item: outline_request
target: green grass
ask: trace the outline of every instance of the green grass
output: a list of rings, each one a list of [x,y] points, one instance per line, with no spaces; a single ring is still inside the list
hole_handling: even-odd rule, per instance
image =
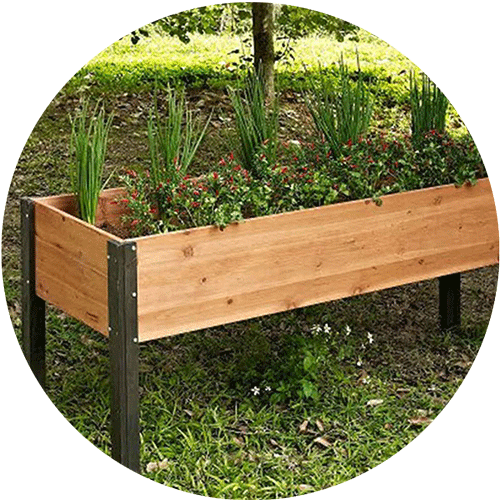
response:
[[[161,483],[189,492],[220,498],[282,498],[327,488],[351,479],[383,462],[405,446],[428,425],[414,425],[409,420],[419,418],[434,419],[456,391],[479,347],[487,324],[478,319],[474,304],[465,309],[466,325],[461,336],[443,335],[438,332],[435,317],[408,321],[402,330],[416,332],[422,336],[409,341],[398,334],[398,309],[407,315],[416,304],[427,310],[437,291],[432,281],[337,302],[143,344],[140,351],[141,424],[141,465],[146,476]],[[109,366],[107,341],[102,337],[50,307],[48,318],[48,395],[57,407],[79,432],[105,452],[110,454],[109,421]],[[290,368],[290,354],[298,349],[302,354],[309,350],[318,354],[317,379],[318,395],[315,399],[301,396],[294,390],[296,378],[308,373],[302,369],[284,377],[284,367]],[[332,326],[331,335],[310,333],[314,324]],[[278,402],[274,401],[281,381],[285,381],[290,390]],[[466,280],[465,296],[482,293]],[[251,391],[256,385],[262,390],[258,396]],[[323,437],[330,447],[314,441]],[[373,335],[374,342],[369,344],[368,331]],[[380,404],[371,405],[372,400],[383,400]]]
[[[68,84],[67,90],[72,92],[81,87],[94,86],[106,91],[137,91],[151,88],[156,78],[170,83],[179,81],[192,86],[224,86],[235,79],[234,63],[238,63],[238,54],[229,54],[233,49],[242,47],[239,37],[224,35],[220,36],[194,35],[189,44],[184,44],[175,38],[154,35],[149,38],[142,39],[137,45],[131,46],[130,40],[126,37],[107,48],[83,67]],[[342,53],[348,66],[356,70],[356,48],[359,52],[361,69],[374,79],[385,79],[389,89],[394,88],[394,100],[403,91],[403,87],[407,85],[407,71],[416,68],[411,62],[392,47],[370,34],[363,31],[359,42],[346,41],[339,43],[328,37],[313,36],[298,40],[295,44],[295,60],[288,65],[282,63],[278,65],[278,71],[281,75],[285,86],[297,88],[302,84],[300,78],[307,71],[316,71],[319,61],[325,68],[337,63]]]

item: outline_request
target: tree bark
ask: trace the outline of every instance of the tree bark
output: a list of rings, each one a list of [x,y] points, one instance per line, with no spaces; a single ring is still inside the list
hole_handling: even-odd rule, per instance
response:
[[[274,5],[267,3],[252,3],[253,27],[254,57],[255,70],[261,75],[265,94],[266,100],[273,100],[275,91],[274,88],[274,64],[275,60],[274,43]]]

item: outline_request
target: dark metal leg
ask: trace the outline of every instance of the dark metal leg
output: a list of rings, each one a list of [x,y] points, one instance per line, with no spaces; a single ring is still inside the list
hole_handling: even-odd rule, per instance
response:
[[[460,273],[439,277],[439,309],[441,330],[446,331],[451,329],[455,330],[459,330],[461,325],[460,292],[460,281],[461,283]]]
[[[112,457],[123,465],[136,472],[140,473],[139,402],[138,357],[139,352],[138,339],[137,300],[137,269],[136,244],[127,242],[121,244],[111,240],[108,244],[108,300],[109,322],[109,338],[111,365],[111,427]]]
[[[21,201],[21,235],[22,285],[22,334],[23,350],[28,363],[41,386],[45,389],[45,341],[46,337],[45,330],[45,301],[36,295],[35,266],[35,240],[34,205],[33,201],[24,197]]]

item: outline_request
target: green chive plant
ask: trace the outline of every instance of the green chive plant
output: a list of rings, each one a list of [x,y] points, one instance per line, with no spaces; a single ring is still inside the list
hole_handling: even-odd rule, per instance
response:
[[[102,178],[109,132],[113,118],[112,114],[106,117],[104,107],[99,108],[98,103],[93,110],[89,110],[89,103],[85,100],[75,117],[70,117],[71,127],[70,152],[74,159],[70,166],[70,176],[73,191],[76,195],[81,219],[91,224],[95,224],[98,201],[101,192],[105,187],[109,179],[104,183]]]
[[[256,158],[265,146],[265,154],[271,164],[275,159],[278,142],[279,116],[279,107],[278,98],[274,97],[270,103],[266,101],[262,79],[258,73],[249,72],[245,80],[243,89],[239,91],[230,89],[230,95],[235,114],[236,126],[240,147],[239,159],[245,168],[256,177],[260,177],[257,167]]]
[[[322,74],[319,81],[311,81],[311,91],[306,94],[306,102],[319,132],[323,135],[329,146],[334,157],[339,157],[341,150],[341,145],[349,141],[354,142],[368,130],[373,109],[373,101],[361,78],[358,78],[357,82],[352,82],[342,56],[339,62],[338,81],[336,82]]]
[[[446,114],[449,103],[447,99],[437,86],[431,81],[427,75],[421,72],[421,86],[419,86],[417,79],[413,71],[410,74],[410,93],[411,115],[411,129],[413,139],[417,141],[421,140],[425,134],[433,130],[440,133],[444,133],[446,122]]]
[[[150,172],[154,189],[168,182],[178,182],[186,173],[194,158],[195,154],[206,134],[210,119],[203,125],[199,116],[195,116],[194,112],[187,107],[184,91],[179,91],[167,89],[166,112],[165,117],[160,114],[156,97],[153,109],[150,110],[147,127],[151,165]]]

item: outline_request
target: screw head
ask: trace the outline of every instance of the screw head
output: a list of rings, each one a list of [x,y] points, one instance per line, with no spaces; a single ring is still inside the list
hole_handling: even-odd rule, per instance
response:
[[[134,343],[137,343],[138,342],[138,338],[136,336],[133,340]]]
[[[132,251],[136,251],[136,245],[133,245],[131,248]]]
[[[135,297],[133,298],[137,297],[137,293],[136,292],[132,292],[132,297]]]

